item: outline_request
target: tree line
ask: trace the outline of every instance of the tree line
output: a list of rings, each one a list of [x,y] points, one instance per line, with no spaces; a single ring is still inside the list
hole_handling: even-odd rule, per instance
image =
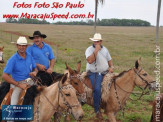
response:
[[[7,20],[6,18],[6,23],[17,23],[30,24],[50,24],[50,22],[48,22],[45,20],[32,19],[22,18],[21,18],[17,20],[18,19],[9,18]]]
[[[97,25],[100,26],[151,26],[151,23],[150,22],[138,19],[101,19],[103,20],[97,19]],[[14,19],[10,18],[5,20],[7,21],[5,22],[10,23],[16,23],[31,24],[50,24],[50,22],[48,22],[45,20],[31,19],[21,18],[17,20],[18,19]],[[61,25],[94,25],[94,21],[93,20],[89,20],[85,21],[81,20],[82,21],[75,21],[65,22],[59,21],[55,23],[52,24]]]
[[[98,18],[97,23],[97,25],[100,26],[151,26],[151,23],[150,22],[138,19],[105,19],[99,20]],[[87,20],[86,22],[81,20],[82,21],[76,21],[66,22],[62,22],[60,21],[53,24],[62,25],[94,25],[94,21],[92,20]]]

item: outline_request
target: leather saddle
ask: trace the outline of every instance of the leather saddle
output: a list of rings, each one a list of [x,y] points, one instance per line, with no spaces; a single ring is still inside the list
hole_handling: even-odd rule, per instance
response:
[[[11,96],[13,92],[13,88],[10,88],[9,92],[7,93],[2,102],[0,106],[1,111],[2,110],[2,106],[5,105],[10,105],[11,100]],[[19,99],[17,105],[22,105],[24,100],[24,97],[27,91],[27,89],[30,87],[27,87],[24,91],[23,89],[19,96]]]

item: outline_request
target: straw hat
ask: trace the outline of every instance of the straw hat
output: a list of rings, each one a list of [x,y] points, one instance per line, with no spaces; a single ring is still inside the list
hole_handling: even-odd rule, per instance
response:
[[[18,39],[16,44],[21,45],[29,45],[27,43],[27,39],[24,37],[20,36]]]
[[[93,41],[98,41],[103,40],[100,33],[95,33],[93,38],[88,38]]]

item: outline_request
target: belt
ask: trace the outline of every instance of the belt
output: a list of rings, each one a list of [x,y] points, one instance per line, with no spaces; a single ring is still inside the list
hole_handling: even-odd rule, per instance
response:
[[[91,72],[90,69],[87,73],[87,75],[90,75],[90,73],[93,73],[101,75],[106,75],[108,72],[108,70],[104,71],[100,73],[101,72]]]

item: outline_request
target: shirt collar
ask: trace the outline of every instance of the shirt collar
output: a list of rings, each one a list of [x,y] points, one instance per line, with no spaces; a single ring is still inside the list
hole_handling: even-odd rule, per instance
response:
[[[23,59],[24,61],[24,58],[19,55],[18,52],[17,50],[16,55],[20,61],[21,60]],[[26,58],[28,54],[27,53],[26,51]]]
[[[92,45],[94,49],[95,47],[94,43],[93,45]],[[101,47],[102,48],[103,48],[102,44]]]
[[[41,48],[44,48],[45,44],[45,42],[41,42],[43,43],[43,47]],[[36,46],[34,42],[33,45],[34,46],[39,48],[37,45]]]

